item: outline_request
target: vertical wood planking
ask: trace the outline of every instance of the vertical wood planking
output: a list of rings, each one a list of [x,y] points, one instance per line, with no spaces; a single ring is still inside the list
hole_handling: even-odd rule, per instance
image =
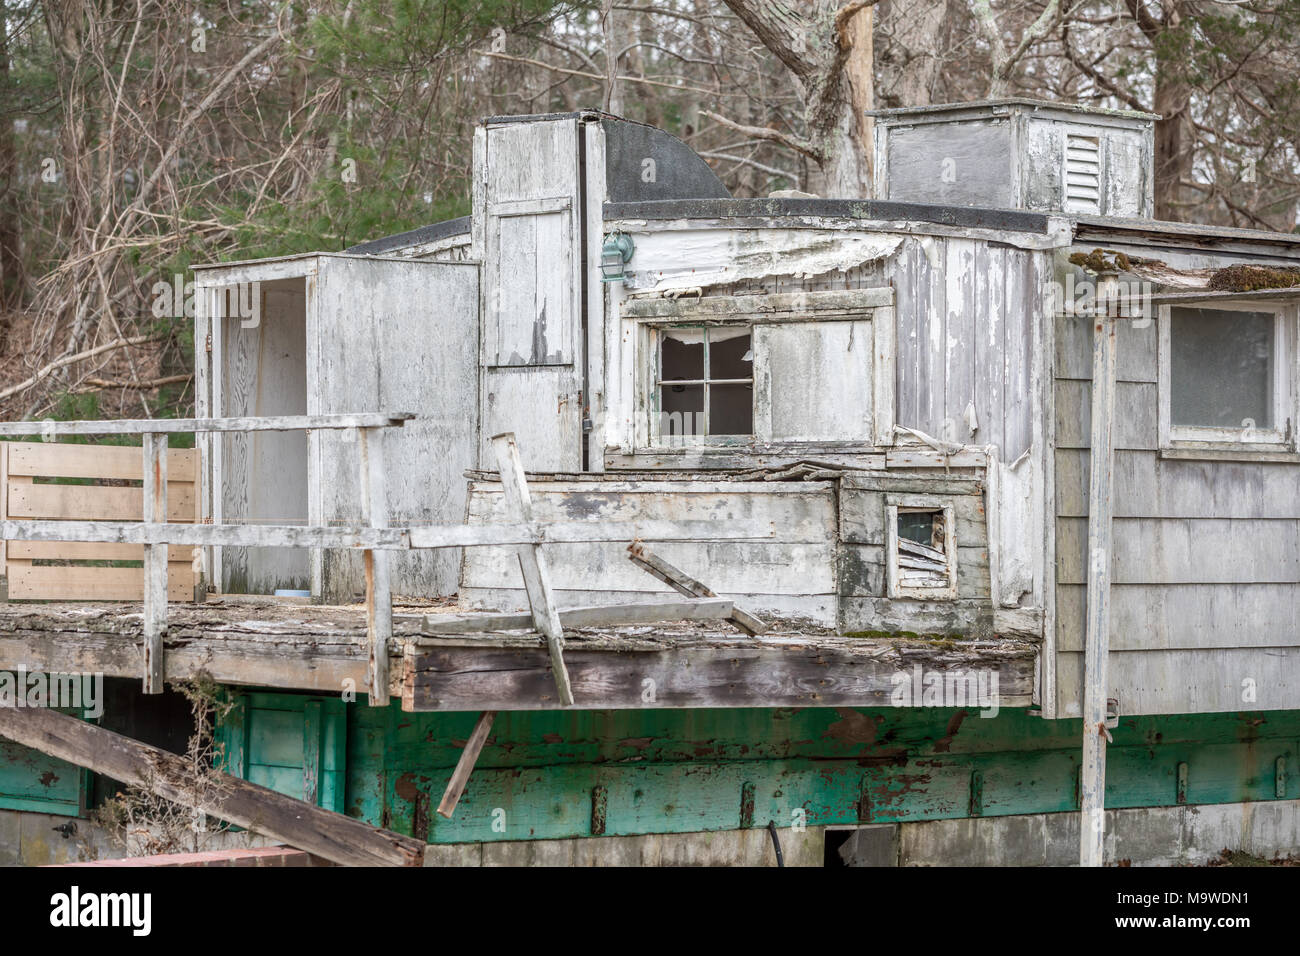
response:
[[[562,626],[551,588],[549,566],[540,545],[525,545],[518,549],[519,561],[535,627],[546,638],[554,680],[562,706],[571,706],[574,702],[567,670],[563,657],[563,637]],[[509,432],[492,437],[502,481],[503,493],[512,518],[525,522],[533,521],[532,509],[523,467],[514,435]]]
[[[388,551],[380,549],[364,551],[368,645],[368,701],[371,706],[387,706],[389,698],[389,665],[388,646],[392,633],[392,602]],[[388,516],[381,429],[358,428],[358,445],[360,453],[362,498],[369,526],[376,528],[388,528]]]
[[[1088,551],[1088,570],[1081,779],[1080,866],[1102,866],[1104,861],[1104,809],[1108,680],[1112,490],[1112,434],[1116,373],[1116,319],[1106,314],[1105,293],[1116,286],[1113,276],[1099,279],[1098,312],[1094,327]]]
[[[144,545],[144,579],[143,692],[147,694],[161,694],[164,688],[163,644],[166,631],[168,584],[167,572],[168,558],[166,544]],[[167,522],[167,455],[168,439],[165,434],[145,433],[143,437],[143,519],[145,523]]]

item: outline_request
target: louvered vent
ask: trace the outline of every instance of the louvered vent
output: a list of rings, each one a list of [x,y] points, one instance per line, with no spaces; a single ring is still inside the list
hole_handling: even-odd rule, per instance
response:
[[[1065,188],[1064,212],[1091,214],[1100,214],[1100,187],[1101,181],[1100,146],[1098,137],[1069,133],[1066,137]]]

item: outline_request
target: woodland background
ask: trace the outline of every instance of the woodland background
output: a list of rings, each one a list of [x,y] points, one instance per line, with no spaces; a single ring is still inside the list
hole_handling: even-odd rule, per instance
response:
[[[737,197],[791,188],[839,198],[870,196],[869,109],[1020,95],[1157,112],[1157,217],[1293,231],[1300,199],[1300,0],[1118,0],[1111,2],[984,0],[664,0],[657,2],[510,0],[80,0],[0,0],[0,417],[184,416],[192,409],[192,322],[158,305],[157,283],[187,282],[189,263],[326,250],[467,213],[471,131],[481,116],[598,107],[666,128],[703,155]]]

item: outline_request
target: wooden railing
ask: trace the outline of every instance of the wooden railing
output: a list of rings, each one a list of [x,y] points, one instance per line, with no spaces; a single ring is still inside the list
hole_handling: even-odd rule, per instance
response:
[[[0,444],[0,520],[19,519],[70,521],[138,520],[142,512],[144,466],[139,448],[38,442],[4,442]],[[14,600],[143,600],[143,571],[138,566],[143,560],[143,544],[47,541],[0,541],[0,574],[5,578],[7,598]],[[175,522],[199,521],[198,452],[193,449],[175,449],[168,452],[168,484],[169,520]],[[190,600],[201,578],[192,552],[175,550],[168,553],[168,594],[172,600]]]
[[[162,693],[165,671],[163,656],[168,594],[168,546],[330,548],[363,550],[365,564],[369,702],[380,707],[389,701],[388,644],[392,634],[392,601],[388,557],[393,550],[490,546],[517,546],[533,627],[545,637],[561,702],[571,706],[573,697],[563,657],[563,623],[551,590],[549,570],[541,545],[559,542],[752,540],[774,535],[770,521],[672,521],[540,523],[534,520],[524,470],[513,433],[492,438],[512,522],[503,524],[389,527],[379,429],[401,426],[413,416],[407,413],[362,413],[333,415],[249,418],[0,423],[0,437],[29,435],[36,429],[49,441],[61,435],[141,434],[143,521],[18,519],[0,519],[0,538],[7,542],[69,542],[142,546],[144,623],[143,662],[144,693]],[[288,430],[353,429],[357,432],[363,521],[361,526],[292,526],[179,523],[169,508],[167,434]],[[737,619],[732,603],[696,594],[689,585],[670,582],[696,604],[684,615],[681,600],[665,602],[657,609],[641,605],[634,610],[637,621],[715,618]],[[604,612],[612,624],[630,609],[613,606]]]

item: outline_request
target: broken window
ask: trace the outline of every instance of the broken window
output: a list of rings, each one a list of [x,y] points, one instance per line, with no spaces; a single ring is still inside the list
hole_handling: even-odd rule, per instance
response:
[[[888,540],[889,592],[891,597],[909,597],[925,599],[954,598],[956,586],[955,543],[952,506],[926,502],[892,503],[888,508]]]
[[[1166,443],[1189,442],[1248,443],[1281,445],[1289,441],[1294,410],[1289,369],[1292,337],[1287,328],[1295,323],[1293,313],[1283,307],[1271,308],[1255,303],[1238,307],[1217,303],[1213,306],[1173,306],[1162,309],[1161,424]]]
[[[659,435],[664,438],[723,436],[747,436],[753,434],[753,361],[752,336],[750,327],[717,326],[668,328],[660,331],[656,390],[658,395]]]

